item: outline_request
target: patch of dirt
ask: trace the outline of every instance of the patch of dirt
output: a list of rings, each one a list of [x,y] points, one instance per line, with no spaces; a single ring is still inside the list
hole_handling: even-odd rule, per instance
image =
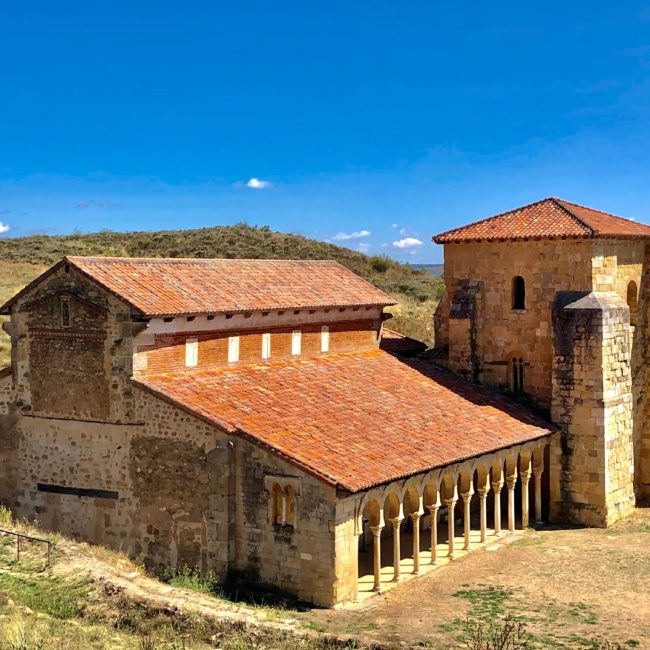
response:
[[[524,622],[532,637],[532,647],[590,647],[593,639],[604,639],[625,647],[650,648],[650,509],[639,509],[632,517],[609,529],[559,529],[529,530],[513,543],[496,545],[497,550],[481,550],[418,579],[409,581],[360,605],[338,610],[315,610],[301,617],[313,627],[331,632],[360,633],[383,642],[428,644],[432,647],[465,647],[458,639],[465,618],[486,622],[510,614]]]

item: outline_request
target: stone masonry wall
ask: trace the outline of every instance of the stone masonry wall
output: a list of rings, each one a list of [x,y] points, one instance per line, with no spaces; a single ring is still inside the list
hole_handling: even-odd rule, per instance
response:
[[[449,368],[470,379],[506,389],[512,387],[511,358],[523,358],[525,363],[524,383],[526,392],[533,397],[540,407],[550,409],[552,361],[551,307],[557,291],[591,289],[592,240],[565,240],[557,241],[497,242],[450,244],[445,245],[445,272],[446,293],[438,308],[436,318],[436,346],[449,343]],[[515,276],[522,276],[526,284],[526,310],[512,310],[512,281]]]
[[[141,389],[133,387],[137,421],[126,424],[104,423],[20,415],[13,431],[21,444],[16,452],[17,498],[14,509],[18,516],[36,519],[43,527],[144,558],[145,564],[155,570],[187,566],[225,578],[230,570],[245,571],[260,582],[273,585],[300,598],[326,605],[333,603],[333,532],[329,524],[333,519],[335,496],[334,489],[262,448],[230,435]],[[270,518],[269,477],[289,477],[301,486],[296,495],[296,525],[292,528],[277,527]],[[1,495],[10,491],[6,472],[0,482]]]
[[[20,413],[49,417],[70,418],[96,421],[127,422],[133,420],[133,398],[131,390],[133,326],[130,311],[122,302],[87,279],[73,268],[62,265],[13,305],[11,321],[12,361],[16,382],[16,399]],[[68,301],[70,313],[69,327],[62,323],[61,302]]]
[[[0,495],[0,504],[14,506],[18,479],[17,470],[18,435],[16,425],[17,418],[16,414],[12,375],[10,371],[6,369],[0,372]]]
[[[608,526],[634,508],[632,418],[632,391],[628,334],[628,307],[614,292],[581,294],[566,292],[559,295],[553,309],[554,360],[552,420],[561,427],[561,435],[553,439],[550,464],[551,480],[551,518],[585,525]]]
[[[262,583],[273,585],[304,600],[327,606],[337,603],[334,561],[334,524],[336,504],[336,493],[335,489],[262,448],[241,439],[235,439],[233,461],[235,505],[234,548],[234,566],[239,570],[247,572]],[[272,522],[272,486],[275,482],[282,484],[289,480],[294,487],[296,520],[295,526],[282,527]]]

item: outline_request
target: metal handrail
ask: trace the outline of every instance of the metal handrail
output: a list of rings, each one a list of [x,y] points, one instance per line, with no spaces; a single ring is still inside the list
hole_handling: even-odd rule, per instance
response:
[[[11,530],[0,528],[0,534],[12,535],[16,536],[16,560],[20,562],[20,540],[23,539],[44,543],[47,545],[47,565],[50,566],[51,562],[51,551],[52,541],[42,538],[28,535]]]

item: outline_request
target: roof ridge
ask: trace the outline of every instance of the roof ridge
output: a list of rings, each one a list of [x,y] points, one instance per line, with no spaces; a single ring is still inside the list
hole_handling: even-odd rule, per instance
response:
[[[164,264],[187,263],[233,262],[279,263],[290,264],[294,263],[320,265],[337,265],[347,268],[335,259],[305,259],[293,258],[289,259],[283,258],[226,258],[222,257],[206,258],[197,258],[185,257],[181,258],[165,257],[141,257],[119,256],[90,256],[66,255],[64,259],[73,263],[78,260],[82,260],[88,262],[101,262],[114,261],[134,263],[160,263]]]
[[[556,201],[555,197],[547,197],[542,199],[493,215],[489,217],[477,220],[461,226],[456,227],[433,236],[432,237],[433,242],[437,239],[461,230],[474,226],[523,210],[548,201]]]
[[[635,219],[608,212],[588,206],[556,197],[553,197],[556,202],[564,203],[594,212],[635,224],[643,224]]]
[[[592,236],[597,234],[596,230],[579,217],[563,204],[562,200],[555,197],[549,197],[550,200],[562,210],[568,214],[572,218],[580,225],[585,228],[590,232]]]

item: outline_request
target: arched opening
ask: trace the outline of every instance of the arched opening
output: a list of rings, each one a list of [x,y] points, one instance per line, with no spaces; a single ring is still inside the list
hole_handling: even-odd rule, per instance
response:
[[[292,486],[288,485],[285,488],[285,520],[284,525],[286,526],[295,527],[295,505],[294,490]]]
[[[512,357],[511,362],[512,369],[511,370],[511,380],[512,378],[511,387],[514,394],[524,394],[524,371],[525,365],[522,357]]]
[[[637,322],[638,300],[638,292],[637,285],[635,281],[630,281],[627,288],[627,304],[629,308],[630,318],[630,325],[636,326]]]
[[[525,279],[521,276],[515,276],[512,281],[512,310],[525,310]]]
[[[273,523],[276,525],[283,525],[283,494],[282,489],[280,485],[276,483],[273,487]]]

